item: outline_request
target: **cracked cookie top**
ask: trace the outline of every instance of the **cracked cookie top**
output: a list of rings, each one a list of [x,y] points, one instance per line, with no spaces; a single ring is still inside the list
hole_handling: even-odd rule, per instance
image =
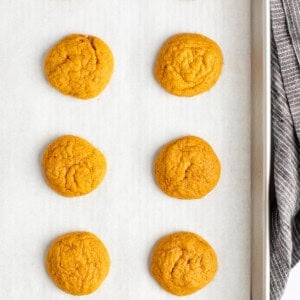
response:
[[[210,245],[201,237],[194,233],[188,232],[177,232],[166,236],[158,241],[154,248],[151,259],[151,272],[156,281],[166,290],[171,293],[180,296],[192,294],[205,286],[214,278],[218,266],[216,253]]]
[[[179,96],[194,96],[210,89],[217,81],[221,73],[223,62],[223,58],[221,50],[217,43],[207,37],[199,34],[187,33],[182,33],[170,37],[164,44],[158,54],[154,70],[155,76],[157,80],[162,86],[166,90],[170,93]]]
[[[101,93],[108,83],[112,75],[114,63],[113,55],[110,49],[104,41],[96,37],[78,34],[72,34],[59,41],[46,55],[44,68],[47,79],[52,86],[64,94],[82,99],[87,99],[92,98]]]
[[[103,154],[89,142],[79,137],[69,135],[65,135],[55,140],[48,146],[44,152],[42,160],[42,165],[46,181],[53,190],[62,195],[68,197],[81,196],[89,193],[95,189],[102,181],[106,172],[106,160]]]
[[[160,151],[155,160],[153,170],[154,176],[157,184],[163,192],[172,197],[180,199],[198,199],[206,195],[215,187],[219,180],[221,171],[221,166],[218,158],[211,146],[207,142],[200,138],[195,136],[186,136],[173,141],[172,141],[164,146]]]
[[[73,295],[86,295],[91,293],[98,289],[101,284],[108,274],[110,266],[110,260],[108,252],[105,246],[99,238],[93,234],[88,232],[72,232],[58,237],[51,245],[48,250],[46,257],[46,268],[49,275],[57,286],[64,291]]]

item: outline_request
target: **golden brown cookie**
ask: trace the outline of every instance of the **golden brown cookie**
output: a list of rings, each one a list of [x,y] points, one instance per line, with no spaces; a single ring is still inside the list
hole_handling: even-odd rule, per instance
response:
[[[86,295],[91,293],[98,289],[108,274],[110,266],[110,260],[108,252],[105,246],[99,238],[93,234],[88,232],[73,232],[62,235],[53,242],[48,250],[46,257],[46,268],[49,275],[57,286],[59,288],[67,293],[74,295]]]
[[[212,247],[202,238],[196,234],[189,232],[178,232],[166,236],[159,240],[155,246],[152,254],[151,263],[151,272],[156,281],[167,291],[175,295],[182,296],[191,294],[201,289],[209,283],[214,277],[218,267],[217,258],[216,254]]]
[[[161,149],[155,160],[153,170],[156,181],[161,190],[170,196],[180,199],[197,199],[203,197],[215,187],[219,179],[221,170],[221,166],[218,158],[211,146],[207,142],[200,138],[195,136],[186,136],[170,142]]]
[[[55,140],[48,146],[44,152],[42,160],[42,165],[46,180],[51,188],[61,195],[69,197],[79,196],[87,194],[94,190],[102,181],[106,172],[106,160],[103,154],[89,142],[79,137],[70,135],[66,135]]]
[[[97,96],[106,86],[110,80],[113,71],[114,63],[113,55],[110,49],[103,40],[93,36],[77,34],[72,34],[59,41],[47,54],[45,60],[45,73],[48,80],[52,86],[64,94],[76,97],[82,99],[88,99]]]
[[[166,90],[170,93],[179,96],[194,96],[210,89],[217,81],[221,73],[223,62],[223,58],[221,50],[217,43],[201,34],[187,33],[182,33],[170,37],[164,44],[158,54],[155,66],[155,75],[157,80],[162,86]]]

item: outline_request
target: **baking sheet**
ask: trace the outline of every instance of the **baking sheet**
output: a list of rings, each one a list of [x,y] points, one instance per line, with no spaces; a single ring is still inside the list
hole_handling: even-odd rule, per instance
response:
[[[149,254],[154,243],[163,235],[179,230],[194,231],[207,239],[216,250],[219,261],[219,269],[214,281],[198,293],[187,298],[192,299],[249,299],[250,295],[250,0],[121,0],[62,0],[35,0],[19,1],[1,0],[0,5],[0,35],[2,43],[0,49],[0,133],[1,137],[0,156],[0,225],[2,230],[0,248],[0,299],[69,299],[74,298],[57,289],[47,275],[44,268],[44,255],[49,244],[55,237],[68,231],[87,230],[95,233],[104,241],[109,250],[112,262],[110,273],[100,289],[86,298],[93,299],[174,299],[172,295],[164,291],[152,278],[148,270]],[[42,64],[45,53],[57,40],[70,33],[84,33],[99,36],[109,44],[115,56],[115,70],[110,84],[102,94],[94,100],[83,102],[62,95],[49,86],[43,75]],[[179,32],[197,32],[207,35],[219,43],[223,51],[225,63],[222,76],[216,86],[209,92],[191,99],[178,98],[166,93],[154,80],[152,69],[156,54],[162,44],[169,36]],[[151,172],[153,158],[160,147],[169,140],[191,133],[204,138],[213,146],[222,163],[222,177],[216,189],[201,201],[180,201],[167,197],[155,185]],[[40,160],[43,149],[51,140],[63,134],[74,134],[86,138],[105,153],[108,161],[108,172],[102,185],[90,195],[75,199],[68,199],[57,195],[44,182],[40,167]]]
[[[270,260],[269,211],[269,196],[270,174],[271,150],[271,82],[270,76],[271,64],[271,54],[270,47],[271,43],[270,32],[270,5],[268,0],[252,0],[251,52],[251,63],[252,75],[251,82],[252,86],[251,107],[252,124],[251,145],[251,171],[252,175],[251,179],[252,209],[252,256],[251,271],[252,275],[251,288],[251,299],[260,300],[266,300],[270,299]]]

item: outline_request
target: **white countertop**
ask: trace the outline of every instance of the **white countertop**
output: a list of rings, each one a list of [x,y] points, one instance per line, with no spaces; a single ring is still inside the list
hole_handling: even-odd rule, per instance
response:
[[[291,271],[288,283],[283,297],[282,300],[299,300],[300,298],[300,264],[297,264],[294,269]]]

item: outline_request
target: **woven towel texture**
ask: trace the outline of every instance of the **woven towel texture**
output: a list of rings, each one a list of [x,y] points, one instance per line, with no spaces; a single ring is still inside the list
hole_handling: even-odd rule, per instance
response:
[[[300,199],[300,152],[299,148],[300,134],[300,20],[300,0],[271,0],[272,57],[272,130],[273,154],[274,196],[271,207],[271,300],[281,299],[291,268],[300,260],[300,215],[299,211]]]

